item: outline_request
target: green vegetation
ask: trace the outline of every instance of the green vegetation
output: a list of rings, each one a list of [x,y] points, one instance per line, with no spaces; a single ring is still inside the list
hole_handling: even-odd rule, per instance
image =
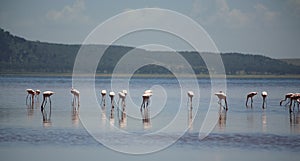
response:
[[[74,45],[54,44],[35,41],[29,41],[19,37],[11,35],[10,33],[0,29],[0,73],[4,74],[17,73],[61,73],[68,74],[72,73],[74,63],[77,53],[80,48],[80,45]],[[222,53],[221,55],[225,68],[226,74],[233,75],[296,75],[300,74],[300,67],[292,63],[259,55],[255,55],[235,53]],[[97,69],[97,74],[107,74],[111,73],[119,60],[123,55],[135,48],[120,46],[109,46],[105,52],[101,60]],[[203,75],[208,74],[208,70],[203,60],[199,54],[195,52],[179,52],[191,65],[194,71],[198,75]],[[139,69],[136,73],[141,75],[148,74],[172,74],[165,68],[154,65],[148,65]],[[164,52],[160,52],[146,51],[141,49],[137,49],[136,52],[142,52],[148,54],[153,54],[155,53],[164,54]],[[107,47],[103,45],[89,45],[98,50],[103,50]]]

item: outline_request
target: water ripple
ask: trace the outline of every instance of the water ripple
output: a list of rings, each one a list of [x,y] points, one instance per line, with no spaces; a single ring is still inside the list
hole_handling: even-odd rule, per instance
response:
[[[300,135],[286,135],[264,134],[257,134],[253,133],[247,134],[241,134],[233,133],[229,134],[223,133],[213,133],[204,139],[199,141],[198,133],[188,133],[181,137],[175,144],[175,146],[183,147],[190,146],[198,148],[210,148],[225,147],[232,148],[253,149],[285,151],[293,151],[295,152],[300,151]],[[11,143],[21,144],[40,145],[49,145],[72,146],[93,146],[100,145],[83,129],[48,129],[42,128],[38,129],[22,128],[0,128],[0,144]],[[159,136],[154,138],[150,138],[149,140],[145,140],[145,144],[149,143],[150,144],[154,141],[150,139],[155,139],[155,141],[163,141],[173,136]],[[116,139],[122,138],[116,135]]]

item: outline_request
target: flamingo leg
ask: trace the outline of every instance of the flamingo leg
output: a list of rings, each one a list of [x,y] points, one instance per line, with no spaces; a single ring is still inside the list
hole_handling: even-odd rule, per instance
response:
[[[227,111],[228,110],[227,99],[225,97],[224,101],[225,99],[225,106],[226,106],[225,110]]]
[[[78,103],[78,109],[80,105],[80,100],[79,96],[80,98],[79,94],[77,98],[78,100],[77,99]]]
[[[26,104],[27,106],[27,102],[29,95],[29,94],[27,94],[26,99]]]
[[[43,101],[41,105],[41,111],[45,110],[44,109],[45,97],[43,97]]]

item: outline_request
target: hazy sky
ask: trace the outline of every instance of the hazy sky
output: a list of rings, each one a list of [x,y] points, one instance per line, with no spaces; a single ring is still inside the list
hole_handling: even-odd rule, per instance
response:
[[[55,0],[51,1],[43,0],[28,0],[24,1],[14,0],[0,0],[0,27],[14,34],[30,40],[35,40],[51,42],[73,44],[81,43],[92,30],[98,25],[107,19],[115,15],[128,10],[150,7],[161,8],[173,10],[188,16],[200,24],[208,33],[214,41],[221,52],[239,52],[259,54],[276,58],[300,58],[300,0],[195,0],[125,0]],[[180,47],[175,50],[186,50]]]

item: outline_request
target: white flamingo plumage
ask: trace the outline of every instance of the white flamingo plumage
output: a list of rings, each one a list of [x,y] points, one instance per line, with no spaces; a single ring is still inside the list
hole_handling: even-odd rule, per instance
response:
[[[214,94],[219,98],[218,104],[219,103],[221,106],[221,101],[224,100],[225,104],[225,108],[223,105],[223,109],[224,107],[227,111],[228,110],[227,99],[227,97],[225,93],[221,91]]]

